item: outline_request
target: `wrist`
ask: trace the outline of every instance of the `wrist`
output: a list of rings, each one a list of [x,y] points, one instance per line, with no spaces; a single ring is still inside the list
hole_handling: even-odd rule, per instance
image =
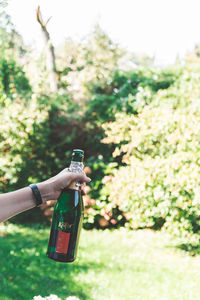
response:
[[[40,192],[42,199],[42,203],[44,203],[49,200],[53,200],[52,195],[54,193],[52,193],[50,184],[49,184],[45,182],[39,182],[41,183],[37,183],[37,186]]]

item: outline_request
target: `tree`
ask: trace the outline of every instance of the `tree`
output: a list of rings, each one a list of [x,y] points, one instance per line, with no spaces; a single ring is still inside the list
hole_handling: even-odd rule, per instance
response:
[[[50,88],[52,92],[56,92],[58,89],[57,74],[56,65],[56,61],[54,47],[50,39],[50,37],[49,33],[46,28],[48,23],[51,18],[51,16],[45,23],[43,20],[40,9],[40,6],[38,6],[37,11],[37,20],[41,26],[42,33],[47,52],[46,53],[46,64],[49,75]]]

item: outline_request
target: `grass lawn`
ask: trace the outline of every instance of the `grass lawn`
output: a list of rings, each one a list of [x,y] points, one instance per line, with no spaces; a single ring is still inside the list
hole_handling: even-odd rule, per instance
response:
[[[117,300],[139,299],[144,300],[165,300],[178,299],[183,300],[200,299],[200,256],[191,257],[188,253],[176,248],[176,242],[169,239],[168,235],[161,232],[154,232],[149,230],[129,231],[124,229],[113,231],[82,231],[77,261],[71,264],[58,263],[46,258],[46,250],[48,241],[49,229],[40,229],[9,224],[0,226],[0,300],[30,300],[37,295],[46,296],[54,294],[65,300],[67,296],[75,296],[82,300],[94,299]]]

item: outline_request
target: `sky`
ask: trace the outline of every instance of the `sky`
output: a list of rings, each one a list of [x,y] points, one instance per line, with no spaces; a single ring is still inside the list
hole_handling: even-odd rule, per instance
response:
[[[161,65],[168,65],[173,63],[178,55],[182,58],[187,52],[192,50],[196,44],[200,43],[200,0],[70,0],[59,0],[55,1],[49,0],[9,0],[7,11],[10,15],[19,33],[23,36],[25,43],[32,45],[40,50],[43,46],[43,42],[39,25],[36,20],[36,11],[37,5],[40,5],[44,21],[52,16],[47,28],[55,45],[63,44],[66,38],[79,39],[86,37],[92,30],[95,24],[99,23],[102,29],[109,35],[112,40],[128,50],[137,53],[144,53],[150,56],[155,56],[157,63]]]

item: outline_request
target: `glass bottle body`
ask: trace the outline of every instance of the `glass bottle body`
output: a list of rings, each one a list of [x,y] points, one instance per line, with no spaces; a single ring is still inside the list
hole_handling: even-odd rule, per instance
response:
[[[47,256],[51,259],[61,262],[73,262],[76,258],[79,240],[80,231],[81,231],[83,217],[84,211],[83,201],[81,191],[77,189],[68,189],[63,190],[61,194],[55,207],[53,217],[47,253]]]

